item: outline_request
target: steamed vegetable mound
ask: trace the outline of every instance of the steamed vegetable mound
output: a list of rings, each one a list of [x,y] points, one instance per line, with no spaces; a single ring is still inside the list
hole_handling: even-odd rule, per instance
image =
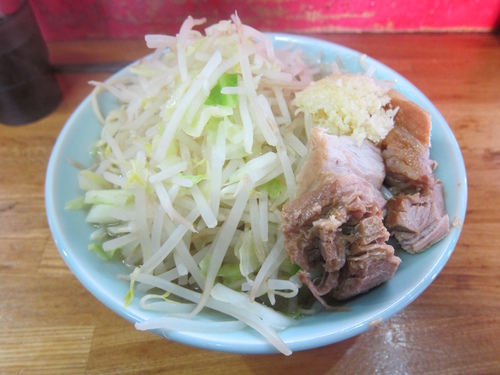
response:
[[[394,124],[393,120],[396,110],[384,108],[391,101],[387,93],[391,86],[380,84],[367,75],[341,74],[329,76],[313,83],[306,89],[296,94],[295,104],[299,107],[299,111],[308,112],[312,117],[313,123],[329,130],[332,135],[349,135],[359,142],[365,138],[376,143],[383,139],[392,128]]]
[[[140,304],[142,309],[164,313],[135,326],[139,329],[229,331],[248,326],[256,330],[282,353],[292,353],[276,332],[297,323],[292,317],[320,310],[317,305],[303,307],[299,300],[302,283],[285,250],[281,224],[281,209],[285,203],[296,196],[297,187],[296,176],[307,153],[312,124],[328,127],[333,132],[379,141],[392,126],[392,112],[383,108],[389,101],[386,90],[370,78],[349,75],[332,77],[310,85],[324,70],[291,45],[276,50],[270,37],[244,24],[235,16],[199,31],[205,19],[187,18],[177,35],[146,35],[146,42],[152,53],[131,66],[126,73],[104,82],[92,82],[96,87],[92,95],[93,111],[103,127],[100,136],[92,146],[93,164],[78,173],[82,195],[68,204],[68,208],[82,208],[88,211],[86,221],[95,227],[89,248],[105,259],[118,258],[130,267],[130,274],[119,276],[131,284],[124,304]],[[199,319],[198,313],[207,309],[217,311],[226,319],[216,322]],[[102,94],[114,104],[100,106]]]
[[[131,283],[124,304],[139,304],[145,309],[164,312],[164,316],[137,325],[138,329],[204,330],[196,323],[198,313],[207,309],[219,311],[227,320],[218,325],[217,331],[233,330],[244,325],[253,327],[285,354],[290,352],[275,332],[296,323],[290,316],[298,313],[297,295],[301,284],[285,252],[280,227],[280,208],[296,191],[295,173],[307,151],[307,134],[303,115],[296,115],[292,102],[295,92],[306,88],[320,70],[303,59],[301,53],[293,48],[275,49],[270,37],[242,23],[236,16],[199,30],[205,19],[187,18],[177,35],[146,35],[146,42],[153,52],[128,68],[127,72],[104,82],[92,82],[96,87],[92,97],[94,113],[102,124],[101,135],[91,147],[94,163],[79,173],[79,181],[84,195],[68,204],[68,208],[83,208],[89,211],[85,220],[96,228],[92,235],[90,249],[104,258],[118,258],[130,267],[132,273],[119,276]],[[112,106],[101,105],[101,94],[110,99]],[[205,329],[215,329],[210,321]]]

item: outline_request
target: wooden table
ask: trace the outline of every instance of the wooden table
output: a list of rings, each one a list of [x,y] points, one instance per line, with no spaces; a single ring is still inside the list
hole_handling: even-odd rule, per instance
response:
[[[500,373],[500,113],[500,37],[496,34],[459,34],[378,34],[319,35],[315,36],[359,50],[385,63],[405,76],[425,93],[447,119],[462,149],[468,174],[469,190],[468,210],[461,238],[449,262],[430,287],[413,303],[395,316],[358,336],[327,347],[295,353],[290,357],[279,355],[240,355],[206,351],[167,341],[151,333],[136,331],[132,324],[117,316],[98,301],[78,282],[65,265],[54,244],[46,220],[44,202],[44,184],[47,162],[56,138],[71,113],[91,89],[87,81],[104,79],[123,64],[148,53],[143,41],[88,41],[50,44],[52,61],[62,70],[59,78],[65,97],[57,110],[43,120],[24,126],[0,126],[0,374],[41,373],[53,374],[76,373],[134,373],[233,374],[271,373],[302,374],[352,373],[413,374],[471,374]]]

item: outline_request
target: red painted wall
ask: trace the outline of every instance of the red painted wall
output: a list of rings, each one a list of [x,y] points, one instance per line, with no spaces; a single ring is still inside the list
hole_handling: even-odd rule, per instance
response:
[[[169,0],[30,0],[45,38],[49,40],[66,40],[96,38],[140,38],[149,33],[163,33],[172,34],[177,32],[183,20],[189,15],[196,17],[206,17],[209,24],[228,18],[236,10],[243,22],[265,31],[279,31],[300,33],[321,32],[350,32],[469,31],[486,32],[498,27],[500,18],[500,0],[301,0]]]

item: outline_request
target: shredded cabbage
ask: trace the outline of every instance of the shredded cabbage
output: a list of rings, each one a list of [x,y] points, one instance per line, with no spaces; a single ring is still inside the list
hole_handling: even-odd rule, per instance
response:
[[[166,312],[163,319],[137,324],[138,329],[210,329],[202,322],[190,323],[203,308],[214,309],[238,320],[218,324],[229,331],[246,325],[256,329],[284,354],[291,353],[276,332],[293,324],[293,320],[263,304],[275,305],[277,296],[294,301],[301,284],[288,265],[280,230],[280,206],[295,194],[295,173],[307,150],[307,130],[303,114],[297,114],[292,101],[296,92],[308,86],[320,69],[303,59],[297,50],[287,49],[275,50],[269,37],[242,23],[236,14],[230,19],[207,27],[204,34],[194,29],[205,19],[187,18],[176,36],[148,35],[145,42],[154,52],[129,68],[130,74],[114,81],[96,82],[92,100],[94,110],[103,127],[100,137],[93,146],[96,164],[80,172],[79,181],[85,196],[68,203],[68,208],[88,208],[87,222],[97,225],[89,248],[105,259],[119,252],[126,263],[136,268],[130,275],[121,275],[131,286],[125,302],[132,302],[136,288],[147,293],[141,303],[142,308]],[[98,96],[103,90],[112,93],[119,105],[109,113],[101,113]]]

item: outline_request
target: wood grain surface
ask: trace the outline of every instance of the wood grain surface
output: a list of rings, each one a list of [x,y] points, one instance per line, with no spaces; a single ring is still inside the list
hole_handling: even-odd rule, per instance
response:
[[[90,91],[89,80],[103,80],[125,63],[145,55],[147,51],[142,40],[75,42],[55,42],[49,45],[52,60],[60,70],[59,78],[65,96],[57,110],[42,120],[23,126],[0,126],[0,374],[217,374],[423,374],[500,374],[500,226],[500,37],[493,34],[450,33],[446,34],[318,34],[314,36],[359,50],[381,61],[405,76],[427,95],[448,121],[462,150],[468,174],[469,196],[467,215],[459,242],[447,265],[427,290],[403,311],[358,336],[327,347],[295,353],[289,357],[278,355],[241,355],[207,351],[175,343],[146,332],[136,331],[133,325],[106,308],[89,293],[70,272],[56,249],[47,223],[44,202],[44,185],[47,162],[57,137],[69,116]]]

